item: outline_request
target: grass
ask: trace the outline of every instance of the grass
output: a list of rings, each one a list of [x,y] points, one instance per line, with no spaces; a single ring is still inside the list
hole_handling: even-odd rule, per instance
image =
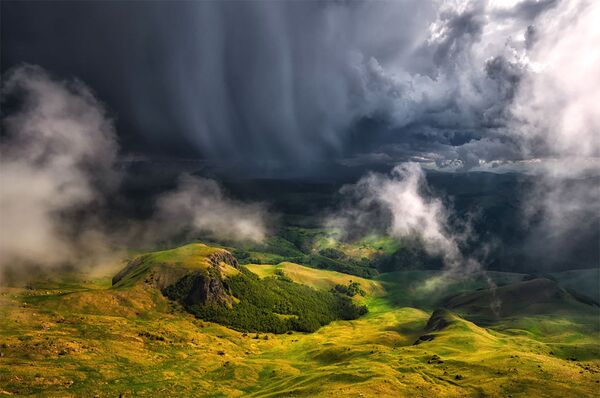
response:
[[[245,266],[262,278],[275,275],[278,270],[284,271],[285,275],[297,283],[304,284],[318,289],[329,290],[337,284],[347,285],[351,281],[360,283],[362,289],[366,291],[369,295],[381,295],[384,291],[379,281],[363,278],[334,271],[318,269],[312,268],[297,264],[288,262],[283,262],[276,265],[250,264]]]
[[[590,297],[600,303],[600,290],[599,286],[600,280],[600,268],[593,269],[573,270],[550,274],[555,278],[561,286],[575,290]]]
[[[158,270],[161,279],[158,283],[166,284],[168,281],[174,282],[185,273],[189,271],[207,271],[212,264],[214,256],[229,256],[229,252],[221,248],[209,246],[201,243],[193,243],[168,250],[158,251],[140,255],[131,260],[126,268],[120,271],[113,279],[116,287],[125,288],[129,288],[145,280],[149,273],[154,270]],[[219,266],[220,273],[226,276],[239,274],[238,270],[230,264],[220,261]]]
[[[368,315],[352,321],[335,321],[313,333],[273,334],[246,334],[196,319],[155,291],[137,287],[113,289],[107,283],[118,267],[104,275],[92,277],[84,275],[58,276],[26,288],[3,289],[0,295],[0,393],[43,397],[188,396],[215,397],[335,396],[344,397],[370,396],[451,397],[594,397],[600,386],[600,364],[598,318],[594,313],[567,313],[547,315],[523,314],[505,318],[485,329],[453,313],[449,327],[432,332],[436,338],[417,345],[412,344],[425,332],[425,327],[442,291],[430,296],[420,289],[424,282],[438,275],[435,271],[415,271],[384,274],[377,280],[363,280],[373,285],[364,301],[369,308]],[[325,288],[348,278],[363,283],[362,279],[330,271],[312,269],[295,264],[249,266],[253,271],[264,277],[281,268],[291,278],[314,287]],[[446,292],[456,293],[485,287],[483,281],[455,281],[444,286]],[[158,252],[153,259],[177,263],[176,252]],[[492,278],[506,282],[517,280],[521,275],[497,273]]]
[[[146,255],[146,262],[150,264],[164,264],[172,266],[180,266],[192,269],[205,269],[210,265],[210,261],[208,261],[208,256],[222,251],[223,250],[200,243],[195,243],[186,245],[173,249],[154,252]]]

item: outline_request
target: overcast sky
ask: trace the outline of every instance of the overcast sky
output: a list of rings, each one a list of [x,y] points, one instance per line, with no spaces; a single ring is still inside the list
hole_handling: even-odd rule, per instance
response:
[[[208,159],[217,163],[242,165],[249,170],[300,170],[317,174],[319,165],[332,162],[342,167],[391,164],[410,160],[445,169],[471,170],[511,168],[545,161],[578,163],[577,170],[596,167],[600,149],[598,138],[600,119],[596,96],[600,89],[600,60],[599,2],[582,0],[531,0],[447,1],[403,0],[396,1],[198,2],[89,1],[83,2],[1,2],[2,72],[22,63],[38,65],[60,79],[78,78],[88,85],[112,113],[123,156]]]

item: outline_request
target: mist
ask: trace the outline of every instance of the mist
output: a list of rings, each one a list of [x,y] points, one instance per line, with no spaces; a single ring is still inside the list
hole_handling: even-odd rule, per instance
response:
[[[89,252],[97,254],[106,248],[105,235],[98,220],[90,215],[80,218],[79,212],[85,213],[91,207],[101,207],[104,198],[114,190],[119,181],[119,175],[114,166],[118,148],[113,123],[102,105],[87,86],[77,80],[59,81],[52,78],[41,67],[25,66],[14,70],[3,79],[2,92],[4,100],[16,96],[20,102],[18,111],[7,116],[3,121],[3,137],[0,149],[0,218],[2,222],[0,242],[0,266],[28,263],[39,265],[58,265],[68,262],[89,262]]]
[[[357,183],[344,186],[340,192],[345,199],[342,206],[325,220],[325,226],[336,230],[342,239],[356,239],[374,232],[388,234],[406,244],[415,244],[423,247],[429,255],[442,257],[444,267],[442,275],[427,281],[422,287],[426,292],[438,288],[449,279],[464,279],[484,274],[484,268],[475,258],[462,254],[461,245],[469,239],[477,239],[472,234],[468,220],[458,220],[454,215],[452,209],[446,206],[442,200],[434,195],[428,187],[423,169],[416,163],[405,163],[397,166],[388,174],[371,173],[360,179]]]
[[[257,203],[245,203],[227,197],[222,187],[214,180],[188,175],[181,175],[176,188],[160,195],[156,203],[156,212],[150,223],[150,231],[160,231],[159,235],[162,239],[183,234],[189,237],[199,233],[219,239],[239,241],[262,242],[267,232],[267,212],[265,206]]]
[[[3,4],[3,35],[2,70],[30,59],[63,76],[78,76],[93,88],[117,113],[106,136],[120,143],[106,146],[104,155],[80,153],[100,169],[70,169],[65,173],[48,173],[49,189],[39,182],[35,187],[49,190],[32,197],[29,207],[43,210],[30,212],[35,232],[27,238],[69,235],[56,224],[57,216],[76,206],[98,209],[114,184],[114,155],[196,159],[210,163],[234,177],[319,178],[328,171],[334,178],[350,170],[388,169],[413,161],[426,168],[449,172],[483,171],[529,173],[537,176],[536,185],[513,199],[531,233],[523,244],[531,249],[531,257],[544,255],[549,245],[559,252],[574,242],[581,230],[598,231],[597,178],[600,174],[599,116],[595,98],[599,88],[598,25],[599,3],[587,0],[493,1],[370,1],[366,2],[91,2],[86,5]],[[202,180],[192,183],[183,179],[173,193],[160,199],[183,207],[171,216],[182,222],[182,229],[217,236],[239,235],[246,239],[264,236],[264,207],[220,198],[235,210],[222,212],[224,219],[234,220],[247,213],[252,227],[228,223],[211,231],[216,222],[197,221],[196,213],[205,219],[220,209],[213,202],[189,204],[188,198],[201,194],[217,198],[229,195]],[[444,226],[453,213],[428,196],[415,210],[417,219],[422,209],[434,215],[430,224]],[[381,217],[382,209],[374,213],[384,229],[402,236],[415,224]],[[417,232],[448,248],[456,233],[436,227]],[[22,168],[15,155],[3,156],[4,179],[18,179]],[[79,192],[48,195],[62,185],[54,176],[74,174]],[[163,219],[167,236],[179,229],[167,225],[170,213],[157,204],[155,217]],[[104,224],[86,216],[87,229],[105,238]],[[365,202],[391,210],[383,195]],[[10,220],[17,236],[27,223]],[[42,175],[42,170],[28,166],[29,179]],[[63,26],[40,34],[39,26]],[[104,148],[86,137],[85,141],[102,152]],[[376,223],[373,216],[362,224],[367,228]],[[405,181],[394,172],[387,179]],[[19,145],[5,141],[17,154]],[[147,229],[133,224],[131,232]],[[598,246],[591,249],[597,258]]]
[[[597,104],[597,94],[600,89],[600,55],[597,49],[600,38],[600,30],[596,24],[600,15],[600,7],[597,2],[575,2],[562,2],[562,8],[549,11],[548,17],[536,26],[535,33],[538,40],[527,53],[528,73],[523,80],[510,109],[512,126],[522,142],[527,156],[540,161],[540,166],[535,172],[538,176],[537,183],[525,196],[525,206],[523,210],[526,222],[541,220],[531,231],[528,244],[534,256],[552,255],[560,258],[561,251],[574,247],[588,231],[600,231],[600,193],[597,178],[600,174],[600,111]],[[594,249],[598,252],[600,243],[596,242]]]
[[[40,67],[25,65],[10,71],[2,81],[3,104],[9,111],[3,121],[0,164],[0,269],[27,266],[57,267],[66,265],[93,266],[120,259],[128,248],[142,244],[151,246],[181,236],[193,236],[200,233],[235,241],[242,240],[260,241],[265,237],[267,211],[259,204],[248,204],[229,199],[216,181],[183,174],[174,190],[165,192],[156,200],[154,214],[145,220],[124,219],[115,222],[106,203],[118,197],[123,172],[117,166],[119,147],[113,120],[103,103],[98,100],[92,90],[79,80],[58,80]]]

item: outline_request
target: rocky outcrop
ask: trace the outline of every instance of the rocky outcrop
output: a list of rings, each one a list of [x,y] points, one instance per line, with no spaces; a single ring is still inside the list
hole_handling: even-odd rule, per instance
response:
[[[227,264],[235,268],[239,269],[239,265],[237,260],[230,252],[223,250],[209,255],[208,258],[213,266],[219,266],[221,262]]]
[[[233,300],[227,291],[220,275],[215,272],[204,273],[202,272],[195,272],[186,275],[173,284],[162,289],[162,293],[168,298],[179,302],[186,306],[197,305],[225,305],[229,306],[233,304]]]
[[[212,248],[210,254],[200,253],[188,263],[175,261],[170,263],[163,259],[156,261],[152,254],[139,256],[130,261],[125,268],[113,277],[112,282],[115,287],[124,287],[136,284],[160,290],[164,295],[187,306],[194,305],[233,305],[233,299],[228,293],[226,286],[223,281],[231,274],[239,272],[239,265],[237,259],[225,249]],[[207,247],[203,245],[200,249]]]
[[[429,333],[440,331],[448,327],[452,322],[452,314],[446,309],[441,308],[435,310],[432,314],[427,323],[425,329],[426,332]]]

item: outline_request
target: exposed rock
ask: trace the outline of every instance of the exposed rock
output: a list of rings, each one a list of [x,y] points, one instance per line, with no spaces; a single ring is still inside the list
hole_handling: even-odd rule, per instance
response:
[[[223,250],[209,255],[208,258],[213,266],[219,266],[221,262],[239,269],[239,265],[237,260],[230,252]]]
[[[425,342],[434,340],[435,339],[435,335],[421,335],[413,344],[413,345],[417,345]]]
[[[164,295],[173,300],[179,301],[185,305],[223,305],[221,304],[230,305],[234,304],[232,298],[228,295],[220,276],[213,272],[207,274],[199,271],[185,275],[174,284],[166,287],[162,291]]]
[[[428,364],[441,364],[445,362],[438,356],[438,355],[435,354],[428,360]]]

